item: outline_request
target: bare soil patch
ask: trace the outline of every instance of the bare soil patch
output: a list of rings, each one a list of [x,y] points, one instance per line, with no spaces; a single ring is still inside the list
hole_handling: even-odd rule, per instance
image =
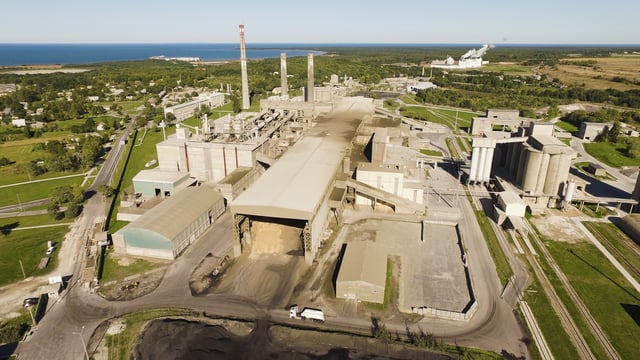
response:
[[[579,211],[574,209],[573,211],[563,212],[559,214],[549,210],[545,211],[544,215],[530,218],[532,222],[540,232],[544,236],[552,240],[570,243],[575,243],[582,242],[587,240],[572,219],[574,217],[580,216]]]
[[[167,267],[162,267],[139,275],[128,278],[123,281],[112,282],[108,284],[101,286],[99,292],[105,299],[112,301],[125,301],[134,299],[148,294],[154,291],[160,284],[164,276]]]

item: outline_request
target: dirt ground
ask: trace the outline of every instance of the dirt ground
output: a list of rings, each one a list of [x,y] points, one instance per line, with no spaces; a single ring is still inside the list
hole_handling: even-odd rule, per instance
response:
[[[563,211],[551,209],[546,209],[543,215],[532,217],[530,220],[543,235],[550,239],[570,243],[575,243],[587,241],[585,236],[576,225],[573,219],[584,215],[578,210],[573,208],[567,211]]]
[[[453,359],[449,356],[430,352],[414,347],[388,343],[372,338],[294,329],[280,326],[272,326],[265,321],[259,321],[251,333],[245,336],[240,336],[229,331],[225,327],[183,320],[158,320],[151,323],[143,334],[139,345],[134,352],[134,359],[155,359],[160,358],[185,359],[316,359]]]
[[[222,257],[215,256],[209,253],[194,270],[189,281],[190,290],[192,295],[197,296],[205,295],[208,289],[212,287],[228,266],[230,266],[233,262],[229,255]]]
[[[130,277],[125,280],[108,283],[100,286],[98,293],[106,299],[112,301],[125,301],[134,299],[148,294],[155,290],[160,284],[168,267],[164,266],[145,273]]]

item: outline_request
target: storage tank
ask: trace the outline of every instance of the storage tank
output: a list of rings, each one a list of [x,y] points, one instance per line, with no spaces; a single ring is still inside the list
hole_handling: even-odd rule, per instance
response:
[[[544,194],[550,195],[554,195],[557,193],[559,184],[554,183],[556,178],[557,178],[560,165],[560,154],[553,154],[550,158],[548,169],[543,190]]]
[[[523,183],[522,188],[524,192],[533,193],[535,190],[538,178],[540,167],[542,162],[543,154],[538,151],[530,151],[526,163],[525,168],[525,172],[523,176]]]
[[[575,192],[576,184],[575,182],[571,182],[571,181],[567,183],[567,186],[565,196],[565,200],[567,204],[571,203],[572,200]]]

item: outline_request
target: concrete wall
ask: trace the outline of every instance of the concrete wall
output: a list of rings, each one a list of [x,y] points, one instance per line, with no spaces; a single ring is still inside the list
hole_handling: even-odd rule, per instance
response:
[[[355,299],[368,302],[377,303],[384,303],[384,293],[385,289],[384,286],[378,286],[374,284],[362,281],[340,281],[336,283],[336,297],[346,299]]]

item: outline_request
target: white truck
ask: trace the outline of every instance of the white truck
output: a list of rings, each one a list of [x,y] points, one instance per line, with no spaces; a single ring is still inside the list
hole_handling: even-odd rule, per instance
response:
[[[290,318],[306,320],[308,318],[318,322],[325,322],[325,317],[323,311],[319,309],[308,308],[304,308],[300,313],[298,305],[292,305],[290,308]]]

